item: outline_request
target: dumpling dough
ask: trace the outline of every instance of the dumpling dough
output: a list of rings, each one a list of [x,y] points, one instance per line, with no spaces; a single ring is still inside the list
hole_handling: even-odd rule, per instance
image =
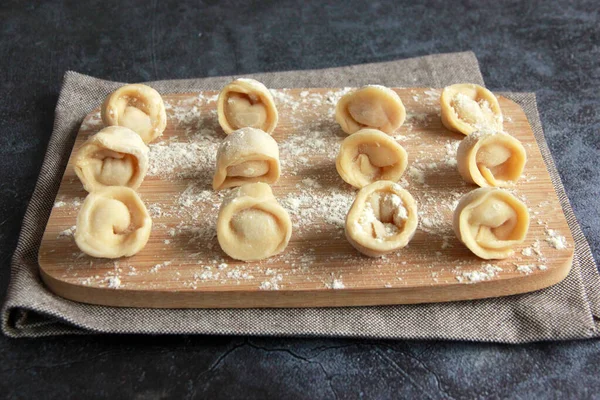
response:
[[[103,129],[88,139],[77,152],[74,162],[74,169],[85,189],[89,192],[108,186],[125,186],[136,189],[140,186],[146,174],[148,167],[148,156],[149,150],[139,135],[125,127],[111,126]]]
[[[449,130],[467,135],[480,130],[484,130],[503,131],[503,116],[497,99],[492,92],[481,86],[474,84],[456,84],[444,88],[440,98],[442,124]]]
[[[77,217],[75,240],[81,251],[93,257],[106,258],[115,258],[131,256],[143,249],[147,242],[151,233],[152,221],[144,204],[134,190],[126,187],[118,187],[106,187],[89,194],[84,201]]]
[[[389,88],[377,85],[369,85],[344,95],[338,102],[336,106],[335,118],[345,133],[352,134],[364,128],[371,128],[379,130],[388,134],[395,132],[404,122],[406,115],[405,108],[398,94]]]
[[[357,188],[361,188],[375,181],[380,180],[399,181],[407,166],[407,154],[404,148],[389,136],[380,131],[373,129],[364,129],[346,138],[342,143],[336,161],[336,169],[344,181]]]
[[[217,101],[218,121],[225,133],[229,134],[241,128],[248,127],[260,129],[271,135],[276,126],[278,121],[278,113],[272,96],[269,90],[261,83],[252,79],[244,79],[240,78],[231,82],[224,87],[220,93]]]
[[[520,141],[510,135],[499,132],[473,132],[459,144],[457,155],[457,163],[460,174],[467,182],[476,184],[482,187],[492,186],[497,187],[504,187],[511,186],[521,177],[526,161],[526,152]]]
[[[259,182],[274,183],[279,179],[280,173],[279,152],[277,143],[270,135],[258,129],[250,128],[242,128],[227,136],[218,149],[216,170],[213,181],[213,189],[218,190],[242,185],[246,183]]]
[[[128,128],[139,134],[145,143],[150,143],[164,132],[166,125],[166,113],[163,100],[159,93],[154,89],[148,86],[141,84],[130,84],[122,87],[110,94],[105,100],[101,109],[102,121],[107,126],[123,126]]]
[[[388,181],[378,181],[363,188],[359,191],[346,217],[345,232],[348,241],[360,252],[371,257],[378,257],[405,247],[413,237],[418,224],[417,204],[411,194],[396,183]]]
[[[472,191],[462,197],[454,213],[453,220],[453,226],[456,236],[477,256],[484,259],[504,259],[514,254],[513,247],[524,241],[529,227],[529,213],[525,204],[508,192],[500,189],[492,188],[480,188]]]
[[[222,250],[231,257],[238,260],[251,261],[267,258],[280,253],[286,248],[291,236],[292,226],[290,218],[287,212],[276,200],[269,185],[262,183],[250,183],[242,186],[234,190],[223,202],[220,208],[217,223],[217,237]]]

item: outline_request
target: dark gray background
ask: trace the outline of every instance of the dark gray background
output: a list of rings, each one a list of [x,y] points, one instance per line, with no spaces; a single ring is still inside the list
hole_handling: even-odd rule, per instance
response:
[[[598,261],[600,257],[600,115],[600,22],[598,1],[508,2],[477,1],[425,2],[420,3],[343,1],[336,5],[295,1],[261,1],[247,4],[212,1],[101,1],[45,2],[3,1],[0,7],[0,271],[0,296],[5,293],[9,277],[9,259],[15,247],[23,215],[34,186],[53,125],[53,113],[64,71],[71,70],[117,81],[139,81],[340,66],[445,52],[473,50],[479,59],[488,88],[498,91],[536,91],[546,136],[573,207]],[[599,390],[600,341],[546,343],[517,346],[439,342],[203,337],[90,336],[11,340],[0,336],[0,398],[179,398],[212,397],[367,398],[592,398]]]

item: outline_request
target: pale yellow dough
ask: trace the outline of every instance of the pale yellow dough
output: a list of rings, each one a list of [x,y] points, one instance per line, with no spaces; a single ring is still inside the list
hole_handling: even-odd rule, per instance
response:
[[[74,171],[81,181],[86,191],[91,192],[107,186],[124,186],[136,189],[140,186],[147,172],[148,166],[148,157],[149,149],[138,134],[125,127],[111,126],[103,129],[88,139],[79,149],[74,160]]]
[[[371,128],[376,129],[391,135],[402,125],[406,117],[406,113],[405,108],[398,94],[389,88],[377,85],[369,85],[344,95],[338,102],[336,106],[335,118],[345,133],[352,134],[364,128]]]
[[[405,247],[413,237],[418,224],[417,204],[411,194],[396,183],[388,181],[378,181],[360,189],[346,217],[345,230],[346,237],[352,246],[365,255],[372,257],[379,257]]]
[[[132,256],[144,248],[150,236],[152,225],[152,221],[144,204],[135,191],[129,188],[112,186],[100,189],[89,194],[84,201],[77,217],[75,240],[80,250],[91,256],[101,258],[115,258]]]
[[[280,253],[286,248],[291,236],[292,224],[288,213],[276,200],[269,185],[264,183],[250,183],[235,189],[222,203],[219,211],[217,223],[217,238],[222,249],[226,254],[235,259],[245,261],[253,261],[267,258]]]
[[[105,100],[101,109],[102,121],[107,126],[124,126],[139,134],[145,143],[150,143],[164,132],[167,120],[165,106],[162,98],[156,90],[148,86],[141,84],[131,84],[123,86],[112,93]]]
[[[363,129],[348,137],[342,142],[336,161],[336,169],[344,181],[357,188],[361,188],[373,182],[380,180],[399,181],[407,166],[407,154],[404,148],[389,136],[380,131],[373,129]]]
[[[514,252],[513,247],[525,241],[529,226],[529,213],[526,205],[507,191],[494,188],[478,188],[463,196],[454,212],[453,227],[457,238],[462,242],[477,256],[484,259],[503,259],[511,256]]]
[[[468,135],[476,131],[484,130],[503,131],[503,116],[497,99],[493,93],[484,87],[474,84],[455,84],[444,88],[440,97],[441,115],[442,122],[445,127],[450,130]]]
[[[457,163],[459,172],[465,181],[484,187],[490,186],[497,187],[505,187],[512,186],[521,176],[527,159],[525,149],[519,140],[505,133],[497,132],[473,132],[459,144],[457,155]]]
[[[229,83],[221,90],[217,102],[218,121],[225,133],[230,134],[238,129],[248,127],[260,129],[271,135],[278,122],[278,113],[272,96],[269,90],[261,83],[252,79],[246,79],[240,78]]]
[[[217,154],[216,170],[213,180],[213,189],[218,190],[238,186],[248,183],[257,182],[273,183],[277,181],[280,175],[279,151],[276,141],[269,135],[260,129],[248,128],[242,128],[232,133],[224,139],[219,148]]]

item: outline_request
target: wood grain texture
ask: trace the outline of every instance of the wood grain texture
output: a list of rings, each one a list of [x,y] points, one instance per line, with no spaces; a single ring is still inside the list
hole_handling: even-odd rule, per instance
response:
[[[39,251],[41,277],[49,288],[58,295],[80,302],[117,306],[172,308],[322,307],[439,302],[502,296],[538,290],[561,281],[570,271],[573,253],[573,240],[526,117],[518,105],[502,96],[499,101],[506,119],[505,130],[523,142],[529,156],[524,176],[512,191],[528,204],[532,219],[526,242],[509,259],[491,262],[478,259],[453,236],[451,225],[452,207],[461,196],[476,187],[464,183],[450,161],[457,144],[465,136],[444,130],[439,116],[438,89],[396,89],[406,107],[409,116],[395,137],[409,154],[409,168],[401,184],[419,201],[421,223],[414,238],[407,248],[381,259],[370,259],[359,254],[347,243],[343,233],[343,218],[356,191],[342,181],[335,169],[335,155],[345,135],[335,123],[332,112],[342,89],[287,89],[274,91],[281,120],[273,136],[279,142],[282,162],[282,177],[273,187],[274,195],[290,210],[294,226],[291,242],[284,254],[258,263],[243,263],[228,258],[219,248],[214,230],[221,193],[215,194],[210,188],[214,164],[214,150],[224,135],[216,121],[216,92],[164,95],[169,123],[164,135],[151,145],[151,158],[168,155],[171,163],[156,164],[138,191],[153,216],[153,231],[147,247],[133,257],[117,260],[94,259],[80,252],[73,240],[72,231],[80,204],[86,194],[74,173],[71,158],[65,172]],[[73,154],[90,135],[102,129],[97,109],[86,117],[75,142]],[[559,250],[549,245],[549,229],[565,237],[567,247]],[[175,149],[191,149],[189,153],[168,152]]]

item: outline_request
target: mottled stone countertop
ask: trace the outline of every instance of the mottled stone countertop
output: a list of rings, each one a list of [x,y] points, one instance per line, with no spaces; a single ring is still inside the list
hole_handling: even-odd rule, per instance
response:
[[[5,292],[9,278],[9,259],[16,245],[22,217],[34,187],[53,124],[53,114],[64,71],[72,70],[112,80],[138,81],[328,67],[396,59],[442,52],[473,50],[479,58],[486,85],[494,91],[536,91],[546,136],[573,207],[598,261],[600,257],[600,21],[597,1],[507,2],[388,2],[343,1],[336,5],[298,1],[259,1],[250,6],[227,1],[140,1],[38,2],[4,1],[0,6],[0,87],[0,297]],[[211,337],[86,336],[12,340],[0,336],[0,394],[9,398],[263,398],[286,396],[290,398],[593,398],[600,392],[600,341],[531,344],[518,346],[445,342],[433,342]]]

